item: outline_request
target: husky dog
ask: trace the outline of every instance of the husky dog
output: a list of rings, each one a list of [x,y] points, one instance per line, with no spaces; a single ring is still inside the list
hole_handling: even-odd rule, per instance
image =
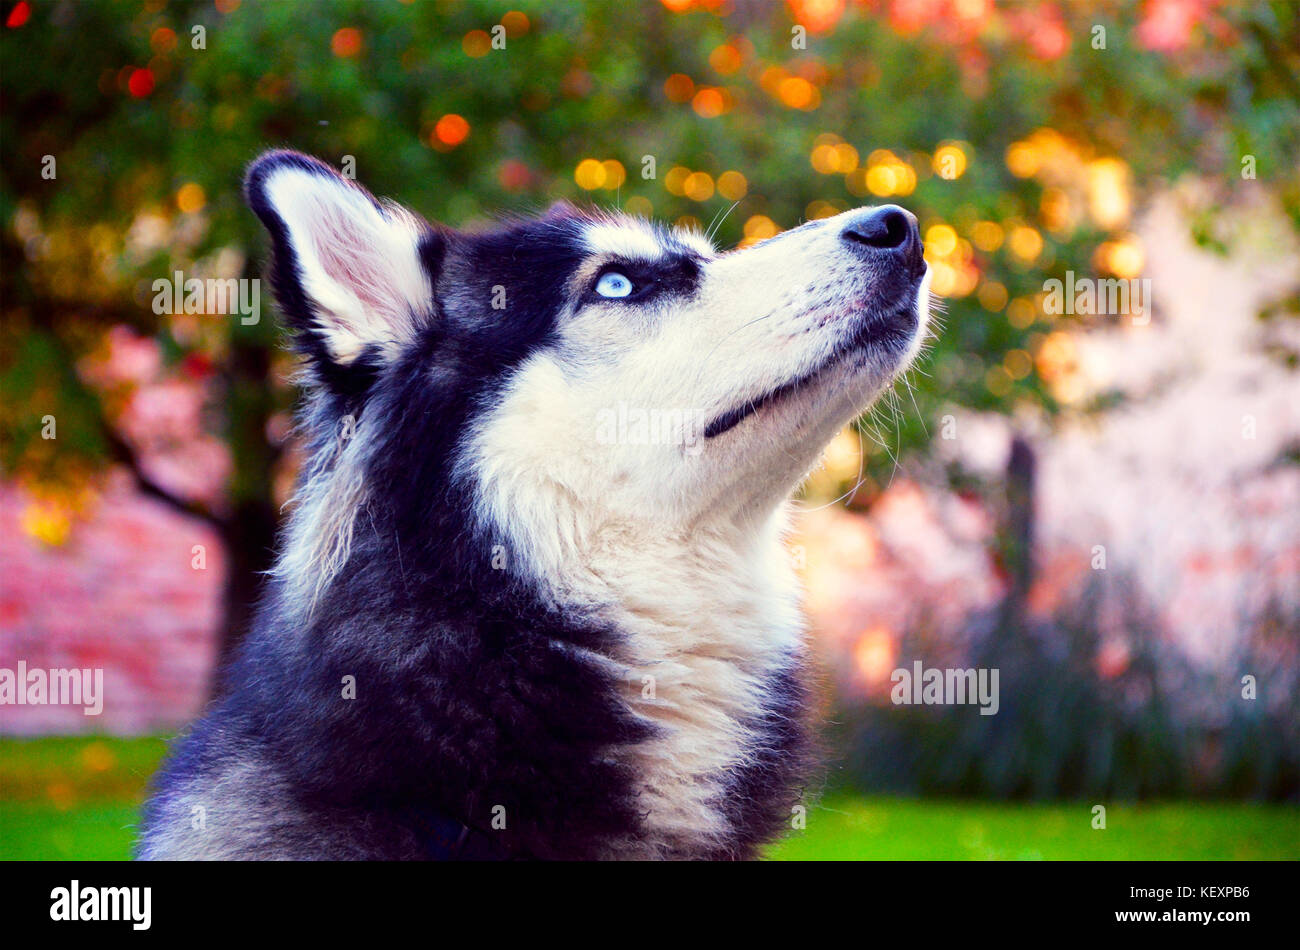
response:
[[[754,246],[721,255],[698,233],[560,204],[542,216],[471,234],[431,225],[301,154],[281,151],[262,155],[247,172],[246,198],[271,235],[273,288],[310,378],[302,425],[309,452],[278,558],[253,630],[228,675],[229,689],[178,743],[146,806],[138,855],[145,858],[748,858],[792,823],[813,766],[807,659],[793,570],[782,544],[787,499],[837,431],[864,410],[916,356],[928,319],[928,277],[914,216],[893,205],[810,222]]]

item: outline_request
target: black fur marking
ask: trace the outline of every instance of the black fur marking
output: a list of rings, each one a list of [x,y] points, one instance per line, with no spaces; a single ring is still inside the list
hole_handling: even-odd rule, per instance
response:
[[[603,265],[592,280],[583,298],[583,303],[611,305],[633,305],[670,297],[688,298],[693,296],[699,285],[700,273],[697,254],[675,253],[655,261],[615,258]],[[621,273],[632,281],[634,289],[630,296],[619,298],[607,298],[597,294],[595,288],[601,277],[610,272]]]
[[[818,744],[811,726],[811,710],[816,706],[803,664],[801,660],[784,669],[767,683],[765,710],[759,719],[749,724],[755,738],[750,762],[731,776],[722,810],[735,830],[735,836],[722,853],[712,856],[723,858],[751,858],[761,846],[791,829],[796,805],[811,806],[815,790],[807,784],[816,771],[819,758]]]

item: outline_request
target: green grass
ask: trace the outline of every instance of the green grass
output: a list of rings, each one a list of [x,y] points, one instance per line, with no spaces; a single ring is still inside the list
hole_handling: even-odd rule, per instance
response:
[[[768,852],[777,860],[926,859],[1085,859],[1300,859],[1300,809],[1283,805],[1177,802],[1143,805],[1107,804],[1106,830],[1093,830],[1092,803],[1019,804],[933,800],[899,800],[835,794],[809,809],[805,826]],[[165,745],[160,739],[52,738],[31,740],[0,739],[0,859],[32,860],[58,858],[113,860],[128,858],[144,786],[161,758]]]
[[[159,738],[55,737],[27,740],[0,739],[0,859],[21,860],[54,859],[116,860],[128,858],[144,788],[165,752],[165,741]]]
[[[134,804],[86,804],[63,810],[47,804],[0,801],[0,860],[124,860],[129,858],[135,835],[138,807]]]
[[[1176,802],[1138,805],[1106,804],[1106,829],[1093,830],[1092,803],[1023,804],[935,800],[866,799],[834,795],[808,810],[806,831],[797,832],[772,849],[770,857],[787,860],[893,859],[898,860],[1201,860],[1294,859],[1300,856],[1300,811],[1293,806],[1238,803]]]

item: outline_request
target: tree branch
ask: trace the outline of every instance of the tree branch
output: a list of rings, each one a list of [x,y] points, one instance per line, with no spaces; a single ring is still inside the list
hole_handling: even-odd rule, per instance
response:
[[[160,485],[144,471],[134,450],[103,420],[102,432],[113,459],[129,469],[142,493],[163,502],[177,512],[206,521],[219,531],[224,529],[224,520],[198,503],[181,498]]]
[[[67,383],[87,397],[94,406],[94,420],[113,460],[125,466],[132,474],[140,491],[144,494],[160,501],[179,513],[204,520],[221,532],[225,529],[224,519],[203,506],[175,495],[157,482],[144,471],[137,454],[114,428],[105,414],[99,396],[79,378],[75,369],[75,361],[56,330],[50,329],[48,337],[62,358],[62,369]]]

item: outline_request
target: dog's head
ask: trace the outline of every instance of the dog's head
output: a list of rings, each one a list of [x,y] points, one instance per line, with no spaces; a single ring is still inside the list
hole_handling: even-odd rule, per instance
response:
[[[618,214],[582,212],[568,205],[482,233],[464,233],[428,224],[406,210],[381,202],[327,166],[297,153],[274,152],[253,163],[246,182],[249,201],[271,233],[276,294],[317,382],[318,426],[333,426],[337,415],[355,417],[372,463],[400,454],[402,472],[416,478],[420,451],[450,460],[444,474],[471,485],[476,507],[490,522],[555,519],[558,502],[596,521],[651,520],[673,531],[716,520],[759,522],[795,487],[836,431],[868,406],[916,354],[926,325],[929,281],[914,217],[896,206],[857,210],[807,224],[753,246],[719,255],[701,235]]]

